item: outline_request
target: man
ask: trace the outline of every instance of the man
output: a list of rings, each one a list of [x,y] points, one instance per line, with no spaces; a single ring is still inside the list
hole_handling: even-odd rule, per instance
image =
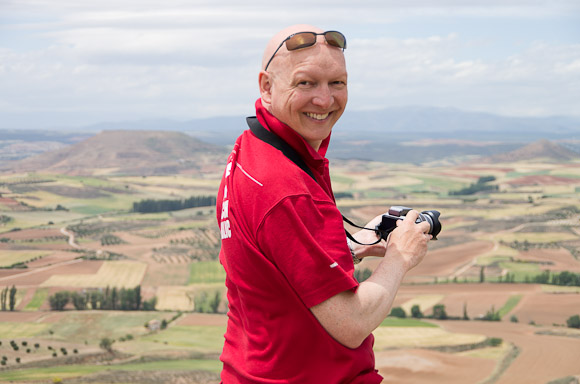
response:
[[[298,155],[300,161],[296,161],[249,129],[239,137],[229,158],[219,191],[217,216],[222,236],[220,260],[226,270],[229,308],[225,342],[221,358],[223,362],[222,379],[225,383],[380,383],[382,378],[375,369],[372,332],[388,314],[398,288],[406,272],[421,261],[426,253],[429,227],[427,223],[415,224],[418,213],[412,210],[391,234],[389,240],[373,246],[352,245],[349,251],[340,213],[335,204],[330,182],[326,153],[332,128],[343,112],[347,102],[347,75],[344,54],[346,39],[337,31],[325,32],[313,26],[297,25],[284,30],[272,38],[265,51],[259,81],[261,97],[256,103],[256,118],[248,121],[254,126],[258,125],[278,137]],[[360,284],[353,278],[354,262],[371,255],[385,257],[370,278]],[[362,243],[377,241],[373,231],[360,231],[353,236]],[[378,222],[379,216],[366,226],[373,228]],[[300,160],[307,166],[301,169]]]

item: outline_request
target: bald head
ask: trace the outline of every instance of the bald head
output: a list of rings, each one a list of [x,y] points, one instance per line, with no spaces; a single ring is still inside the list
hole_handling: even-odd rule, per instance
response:
[[[321,33],[324,31],[319,28],[311,25],[303,24],[299,24],[288,27],[274,35],[267,45],[264,51],[262,62],[262,69],[264,69],[274,54],[276,52],[276,57],[283,57],[289,53],[284,43],[277,52],[275,51],[285,39],[291,35],[300,32],[310,32]],[[274,65],[275,57],[270,65]],[[318,36],[318,38],[323,38],[322,36]]]
[[[290,35],[301,32],[323,33],[322,29],[309,25],[295,25],[281,31],[272,38],[265,49],[259,79],[262,106],[280,121],[288,126],[304,138],[314,149],[318,149],[323,141],[329,136],[332,128],[343,112],[347,102],[347,74],[343,50],[336,44],[330,44],[324,35],[317,35],[314,44],[298,45],[296,49],[289,51],[283,42]]]

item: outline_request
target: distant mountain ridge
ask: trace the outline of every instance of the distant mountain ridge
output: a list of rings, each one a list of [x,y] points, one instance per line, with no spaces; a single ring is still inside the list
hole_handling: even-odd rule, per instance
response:
[[[455,163],[475,158],[488,157],[512,151],[537,140],[546,139],[580,152],[580,118],[568,117],[508,117],[476,112],[470,112],[449,108],[415,107],[399,107],[368,111],[346,111],[334,128],[327,157],[337,159],[355,159],[376,161],[420,163],[446,161],[450,159]],[[42,137],[45,141],[51,137],[58,142],[70,144],[72,139],[81,139],[101,131],[146,132],[181,132],[204,142],[208,145],[213,144],[215,150],[232,146],[236,139],[247,127],[244,116],[225,116],[179,122],[167,119],[156,119],[122,122],[105,122],[72,130],[68,129]],[[25,140],[25,131],[0,131],[0,159],[24,158],[26,154],[14,154],[2,140]],[[39,131],[30,131],[30,141],[35,141]],[[248,116],[254,113],[250,105]],[[7,148],[7,153],[3,155],[2,148]],[[112,168],[118,166],[113,161]]]
[[[227,154],[226,149],[215,145],[206,143],[180,132],[138,131],[104,131],[96,135],[78,143],[56,151],[51,151],[10,164],[10,169],[17,171],[37,171],[54,172],[68,174],[90,174],[96,170],[107,170],[114,174],[149,175],[188,172],[202,172],[212,170],[216,163],[223,167],[224,158]]]
[[[563,146],[545,139],[543,139],[509,152],[495,155],[485,159],[481,159],[480,162],[503,163],[534,160],[542,160],[558,162],[566,162],[576,160],[580,160],[580,153],[567,148]]]
[[[427,138],[475,140],[527,143],[541,139],[555,140],[575,138],[580,140],[580,117],[555,116],[551,117],[510,117],[481,112],[466,111],[453,108],[444,108],[413,106],[394,107],[377,110],[354,111],[348,108],[335,126],[333,136],[341,140],[362,139],[380,139],[388,136],[390,142],[412,141]],[[151,119],[132,121],[106,122],[75,128],[76,133],[95,133],[107,130],[144,130],[185,132],[203,141],[218,145],[233,145],[236,139],[247,127],[244,117],[256,114],[249,104],[247,114],[238,116],[226,116],[178,121],[167,119]],[[71,131],[70,127],[52,130]]]

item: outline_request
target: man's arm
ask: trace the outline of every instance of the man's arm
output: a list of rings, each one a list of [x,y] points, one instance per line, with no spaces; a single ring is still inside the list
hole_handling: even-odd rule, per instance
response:
[[[357,348],[388,315],[399,287],[406,273],[420,262],[427,252],[427,244],[432,236],[425,233],[429,231],[429,224],[425,222],[414,224],[419,214],[415,211],[410,211],[404,220],[397,222],[397,228],[391,233],[387,243],[385,256],[377,268],[367,280],[361,283],[355,292],[349,291],[342,292],[311,308],[312,312],[328,333],[340,343],[350,348]]]

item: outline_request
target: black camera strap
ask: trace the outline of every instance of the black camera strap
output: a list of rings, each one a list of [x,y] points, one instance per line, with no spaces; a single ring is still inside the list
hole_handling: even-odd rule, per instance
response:
[[[247,123],[252,133],[259,139],[279,150],[291,161],[309,175],[314,181],[318,183],[311,169],[306,164],[300,155],[287,143],[274,133],[264,128],[255,116],[246,118]],[[345,228],[345,231],[347,238],[356,243],[362,245],[373,245],[377,244],[381,241],[381,237],[375,242],[370,244],[366,244],[358,242]],[[342,214],[343,221],[352,226],[361,229],[376,231],[374,229],[358,226],[344,216]]]

